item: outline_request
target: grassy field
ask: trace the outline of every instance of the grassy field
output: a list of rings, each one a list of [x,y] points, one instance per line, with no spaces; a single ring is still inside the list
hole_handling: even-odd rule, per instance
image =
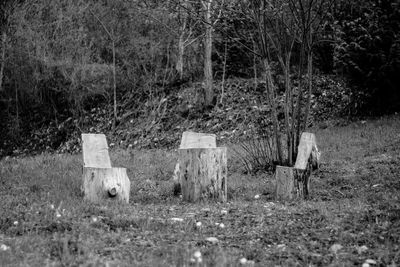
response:
[[[244,175],[234,157],[229,160],[228,203],[224,204],[213,203],[189,204],[174,196],[171,178],[176,158],[176,152],[159,150],[149,151],[112,151],[112,165],[126,167],[131,181],[131,199],[129,205],[121,206],[111,203],[96,205],[83,202],[80,187],[82,164],[81,155],[44,155],[19,159],[10,158],[0,161],[0,266],[259,266],[369,266],[400,266],[400,116],[395,116],[374,120],[354,123],[347,126],[322,129],[311,129],[316,133],[322,156],[322,165],[319,171],[313,173],[311,198],[307,201],[292,203],[278,203],[273,200],[273,179],[272,174]]]

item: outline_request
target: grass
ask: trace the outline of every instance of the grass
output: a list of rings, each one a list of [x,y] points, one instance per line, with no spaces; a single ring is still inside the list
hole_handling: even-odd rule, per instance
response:
[[[177,154],[173,151],[152,150],[142,151],[112,151],[112,165],[126,167],[131,181],[131,199],[129,205],[121,206],[111,202],[98,205],[83,202],[80,187],[82,162],[81,155],[44,155],[26,158],[11,158],[0,160],[0,262],[2,266],[239,266],[340,266],[361,265],[368,259],[375,260],[378,266],[399,266],[400,259],[400,117],[389,117],[381,119],[354,123],[348,126],[311,130],[316,133],[322,156],[322,168],[312,175],[312,197],[307,201],[292,203],[278,203],[273,201],[273,178],[271,174],[247,175],[238,166],[239,162],[232,157],[229,161],[228,203],[224,204],[209,202],[194,204],[185,203],[178,197],[173,196],[173,183],[170,178],[174,169]],[[198,262],[194,256],[195,251],[201,251],[202,261]],[[208,236],[219,239],[216,243],[207,241]],[[249,260],[244,264],[240,264],[241,257]],[[182,218],[184,221],[175,221],[171,218]],[[224,229],[215,223],[224,223]],[[257,194],[261,195],[259,199],[253,198]],[[201,228],[195,225],[201,221]]]

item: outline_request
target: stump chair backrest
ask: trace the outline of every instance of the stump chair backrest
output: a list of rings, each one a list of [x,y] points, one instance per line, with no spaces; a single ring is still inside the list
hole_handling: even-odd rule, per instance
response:
[[[182,133],[181,143],[179,148],[182,149],[203,148],[216,148],[216,136],[215,134],[211,134],[199,133],[188,131],[186,131]]]
[[[310,156],[313,156],[312,151],[316,151],[318,154],[318,151],[316,143],[316,138],[314,134],[313,133],[303,132],[301,136],[300,141],[298,148],[298,153],[295,164],[294,168],[297,169],[304,170],[308,167],[307,166]]]
[[[82,134],[82,142],[84,167],[105,168],[111,168],[111,161],[109,156],[107,140],[105,134]]]

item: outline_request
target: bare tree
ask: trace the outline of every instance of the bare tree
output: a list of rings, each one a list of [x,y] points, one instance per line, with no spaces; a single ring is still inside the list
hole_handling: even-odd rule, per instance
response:
[[[114,33],[114,29],[107,27],[104,23],[94,12],[90,10],[92,14],[100,24],[110,39],[112,47],[112,58],[113,86],[113,129],[115,129],[117,120],[117,99],[116,80],[116,58],[115,49],[116,37]]]
[[[306,129],[310,109],[312,89],[313,61],[313,47],[318,37],[318,30],[323,17],[322,10],[330,6],[333,1],[327,0],[292,0],[288,1],[278,0],[273,1],[261,0],[252,0],[241,3],[241,14],[247,17],[249,21],[253,23],[255,30],[255,37],[258,47],[257,51],[251,51],[262,59],[266,83],[266,92],[267,100],[271,108],[274,141],[277,149],[276,156],[278,164],[292,166],[295,160],[301,133]],[[277,86],[274,78],[272,65],[273,61],[277,61],[283,74],[285,87],[284,118],[283,124],[278,120],[279,109]],[[297,89],[292,83],[292,70],[297,68]],[[296,60],[292,57],[296,53]],[[285,132],[285,138],[281,135]]]
[[[8,30],[10,26],[10,19],[12,14],[14,10],[18,5],[21,1],[17,0],[3,0],[0,4],[0,23],[1,45],[1,49],[0,58],[1,62],[0,69],[0,92],[4,90],[3,87],[4,71],[6,60],[6,54],[8,34]]]

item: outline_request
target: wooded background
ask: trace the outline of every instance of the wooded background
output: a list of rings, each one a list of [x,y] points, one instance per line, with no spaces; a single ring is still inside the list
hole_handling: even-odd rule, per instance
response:
[[[160,1],[128,0],[81,1],[75,0],[7,0],[0,3],[1,48],[0,53],[0,114],[1,154],[10,154],[22,147],[33,149],[57,149],[82,132],[108,131],[124,141],[128,140],[126,132],[131,134],[130,140],[145,136],[150,132],[164,132],[169,130],[165,123],[160,125],[158,120],[193,119],[186,115],[209,117],[216,108],[229,108],[230,102],[225,102],[228,79],[240,79],[250,81],[238,91],[261,91],[270,108],[271,126],[275,133],[284,133],[289,156],[286,160],[290,166],[295,155],[291,155],[298,140],[299,133],[307,127],[309,113],[316,105],[313,97],[320,84],[328,80],[328,87],[336,88],[344,82],[348,99],[345,106],[340,96],[335,104],[345,109],[348,115],[376,115],[398,111],[400,106],[400,2],[393,0],[288,0],[203,0],[199,1],[179,0]],[[185,88],[198,88],[191,93],[191,102],[181,96]],[[168,110],[172,110],[178,115],[164,118]],[[281,141],[276,135],[276,144],[279,150]]]

